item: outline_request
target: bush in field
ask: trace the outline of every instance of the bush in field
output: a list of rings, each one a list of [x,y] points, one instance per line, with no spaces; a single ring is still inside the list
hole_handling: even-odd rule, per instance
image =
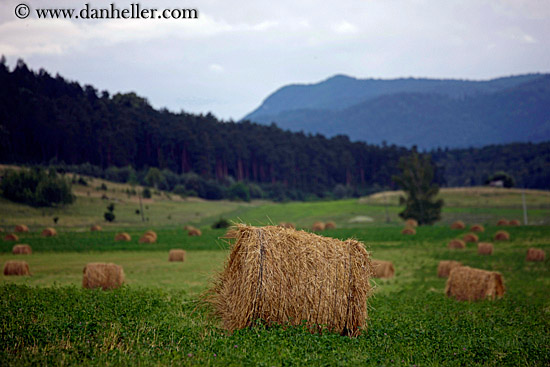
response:
[[[107,212],[104,213],[104,217],[107,222],[112,222],[115,220],[116,216],[114,215],[114,211],[115,205],[112,203],[107,206]]]
[[[152,194],[150,189],[146,187],[147,188],[144,188],[142,192],[142,196],[143,198],[147,198],[147,199],[152,197]]]
[[[0,188],[3,197],[12,201],[26,204],[38,207],[47,207],[70,204],[74,202],[75,198],[72,194],[70,183],[52,169],[48,172],[41,169],[32,169],[30,170],[22,170],[18,172],[8,170],[4,172],[4,176],[0,184]]]
[[[239,200],[246,201],[246,202],[250,201],[250,194],[249,189],[244,183],[240,182],[231,186],[229,189],[228,195],[231,200]]]
[[[214,223],[213,223],[211,227],[214,229],[228,228],[230,226],[230,222],[226,219],[224,218],[220,218],[219,220]]]

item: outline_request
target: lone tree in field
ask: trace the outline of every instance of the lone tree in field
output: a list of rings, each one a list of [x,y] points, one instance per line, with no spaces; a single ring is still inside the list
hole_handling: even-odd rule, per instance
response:
[[[400,176],[394,176],[393,180],[405,191],[406,197],[401,197],[399,202],[406,204],[405,209],[398,215],[404,219],[416,219],[419,225],[432,224],[441,218],[441,209],[443,205],[443,199],[435,200],[439,190],[439,186],[434,181],[434,169],[429,156],[420,156],[414,147],[411,156],[402,157],[399,162],[399,167],[402,172]]]

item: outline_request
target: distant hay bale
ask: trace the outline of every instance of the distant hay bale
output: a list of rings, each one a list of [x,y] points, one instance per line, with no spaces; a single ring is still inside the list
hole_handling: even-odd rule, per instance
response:
[[[169,252],[169,261],[172,262],[184,262],[185,260],[186,255],[186,251],[181,249],[171,249]]]
[[[510,222],[506,219],[500,219],[499,221],[498,219],[497,226],[506,226],[510,225]]]
[[[373,277],[376,278],[390,278],[394,277],[395,271],[393,263],[389,261],[375,260],[371,260],[373,272]]]
[[[124,232],[123,232],[115,235],[115,241],[131,241],[131,237],[128,233]]]
[[[520,226],[521,224],[519,220],[515,219],[514,219],[510,221],[509,224],[511,226]]]
[[[149,230],[145,232],[144,235],[147,235],[153,237],[156,242],[158,238],[158,237],[156,233],[157,232],[151,231],[153,230]]]
[[[454,230],[461,230],[466,228],[466,226],[464,222],[462,221],[456,221],[454,222],[453,222],[450,228]]]
[[[544,261],[545,259],[545,251],[541,249],[533,248],[529,248],[527,252],[526,259],[526,261]]]
[[[196,229],[197,228],[191,225],[186,225],[182,228],[186,231],[188,231],[192,229]]]
[[[405,221],[405,226],[407,227],[414,228],[418,226],[418,224],[417,220],[410,218]]]
[[[23,224],[18,224],[20,225],[16,225],[14,231],[17,233],[24,233],[29,232],[29,228],[27,226]]]
[[[325,230],[332,229],[336,229],[336,226],[335,222],[331,221],[325,223]]]
[[[497,241],[506,241],[510,239],[510,235],[508,232],[504,231],[498,231],[494,236],[494,240]]]
[[[22,255],[32,254],[32,248],[27,244],[16,244],[12,249],[12,254],[24,254]]]
[[[485,231],[484,227],[480,224],[475,224],[470,227],[470,231],[480,233],[478,232],[483,232]]]
[[[494,247],[492,243],[491,243],[482,242],[478,243],[478,254],[483,255],[492,255],[494,248]]]
[[[101,288],[104,290],[118,288],[123,284],[125,277],[123,269],[121,266],[111,263],[89,263],[84,267],[83,274],[83,287],[92,289],[95,288]]]
[[[146,233],[137,241],[140,243],[156,243],[156,237],[153,236],[153,235]]]
[[[478,236],[472,233],[468,233],[463,236],[463,238],[464,242],[469,243],[474,243],[479,241],[479,240]]]
[[[200,229],[196,228],[191,228],[188,232],[188,236],[202,236],[202,233]]]
[[[6,276],[23,276],[30,275],[30,272],[28,262],[22,261],[11,260],[6,262],[4,266],[3,273]]]
[[[366,322],[367,312],[367,301],[371,288],[369,281],[372,269],[369,256],[362,243],[354,240],[343,241],[314,234],[275,226],[257,227],[237,225],[237,240],[232,246],[230,255],[223,271],[219,274],[208,299],[218,316],[222,319],[224,328],[230,331],[253,326],[259,318],[265,325],[279,324],[301,325],[303,320],[311,331],[320,331],[324,325],[329,330],[344,335],[357,336]]]
[[[19,239],[17,235],[15,234],[6,234],[8,235],[4,236],[4,240],[7,241],[18,241]]]
[[[470,301],[488,298],[491,299],[499,298],[505,293],[505,289],[502,277],[500,273],[471,268],[472,267],[463,266],[452,269],[446,284],[445,293],[447,297],[453,297],[458,300],[463,301]]]
[[[453,249],[462,249],[466,248],[466,245],[464,241],[459,239],[452,239],[448,244],[448,248]]]
[[[98,225],[92,225],[90,229],[92,231],[102,231],[102,227]]]
[[[295,224],[290,222],[280,222],[279,225],[280,227],[294,229],[296,228]]]
[[[439,262],[437,272],[438,277],[443,278],[445,278],[449,276],[451,270],[457,267],[463,266],[462,265],[462,263],[457,261],[449,260],[444,260]]]
[[[57,232],[54,228],[48,227],[49,228],[45,228],[42,232],[42,236],[45,237],[50,237],[57,236]]]
[[[416,230],[413,228],[408,227],[404,228],[401,232],[402,234],[407,235],[414,235],[416,234]]]
[[[318,221],[314,223],[312,227],[312,230],[316,232],[321,231],[323,231],[325,228],[325,223],[323,222]]]

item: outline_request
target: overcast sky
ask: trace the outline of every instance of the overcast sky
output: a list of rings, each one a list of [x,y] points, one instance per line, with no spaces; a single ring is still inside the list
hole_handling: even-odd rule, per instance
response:
[[[360,78],[428,77],[437,78],[485,79],[513,74],[550,71],[550,0],[346,0],[332,1],[310,0],[165,0],[111,0],[0,0],[0,54],[5,55],[11,67],[21,57],[33,69],[43,68],[52,73],[114,93],[134,91],[147,99],[156,107],[166,107],[173,111],[210,112],[223,119],[239,119],[254,109],[272,92],[284,85],[292,83],[313,83],[341,73]],[[47,7],[81,8],[88,2],[94,7],[104,7],[111,3],[122,9],[133,2],[149,8],[196,8],[199,12],[199,20],[41,20],[32,15],[23,21],[14,16],[16,4],[25,3],[33,9]]]

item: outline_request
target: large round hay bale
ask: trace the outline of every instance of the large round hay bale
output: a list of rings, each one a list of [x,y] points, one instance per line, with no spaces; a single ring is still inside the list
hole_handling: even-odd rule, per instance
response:
[[[377,260],[372,260],[371,263],[372,263],[373,275],[374,278],[390,278],[394,277],[395,271],[393,263],[389,261]]]
[[[186,255],[186,251],[181,249],[171,249],[169,252],[169,261],[172,262],[184,262],[185,260]]]
[[[454,230],[461,230],[466,228],[466,226],[464,222],[462,221],[455,221],[451,226],[450,228]]]
[[[494,248],[494,247],[492,243],[491,243],[482,242],[478,243],[478,254],[483,255],[492,255]]]
[[[480,224],[475,224],[470,227],[470,231],[473,232],[480,233],[485,231],[484,227]]]
[[[83,274],[83,288],[101,288],[104,290],[118,288],[123,284],[125,277],[123,269],[121,266],[111,263],[89,263],[84,267]]]
[[[508,220],[503,218],[503,219],[498,220],[497,225],[498,226],[507,226],[511,223]]]
[[[354,240],[343,241],[314,234],[275,226],[257,227],[237,225],[237,240],[232,246],[230,254],[224,270],[220,273],[211,293],[209,300],[222,320],[224,328],[231,331],[252,326],[260,319],[266,324],[301,325],[303,320],[312,331],[322,330],[322,325],[334,332],[352,336],[358,335],[365,324],[367,315],[367,298],[371,289],[369,279],[372,270],[369,255],[362,243]]]
[[[402,234],[407,235],[414,235],[416,234],[416,230],[415,229],[410,227],[408,227],[404,228],[401,232]]]
[[[527,252],[526,259],[526,261],[544,261],[545,259],[545,251],[541,249],[533,248],[529,248]]]
[[[4,240],[7,241],[18,241],[19,239],[17,235],[15,234],[6,234],[8,235],[4,236]]]
[[[147,235],[153,238],[154,238],[155,241],[157,241],[158,237],[156,233],[157,232],[151,231],[153,230],[149,230],[145,232],[144,235]]]
[[[42,232],[42,236],[45,237],[50,237],[57,236],[57,232],[54,228],[48,227],[50,228],[45,228]]]
[[[32,254],[32,248],[27,244],[16,244],[12,249],[12,254],[21,254],[23,255]]]
[[[448,297],[453,297],[458,300],[463,301],[470,301],[488,298],[491,299],[499,298],[504,294],[505,290],[503,279],[500,273],[463,266],[454,268],[450,273],[446,284],[445,293]]]
[[[494,236],[494,240],[497,241],[506,241],[510,239],[510,235],[508,232],[504,231],[498,231]]]
[[[509,224],[511,226],[520,226],[521,224],[519,220],[515,219],[514,219],[510,221]]]
[[[331,221],[325,223],[325,228],[323,229],[327,230],[332,229],[336,229],[336,225],[335,222]]]
[[[24,233],[29,232],[29,228],[25,225],[24,224],[20,224],[15,226],[14,232],[19,233]]]
[[[463,238],[464,242],[469,243],[474,243],[479,241],[479,240],[478,236],[472,233],[468,233],[463,236]]]
[[[319,231],[323,231],[325,228],[325,223],[323,222],[318,221],[314,223],[312,227],[312,231],[318,232]]]
[[[128,233],[124,232],[123,232],[115,235],[115,241],[131,241],[131,237]]]
[[[90,229],[90,231],[102,231],[102,227],[98,225],[92,225]]]
[[[295,229],[296,227],[294,223],[288,222],[280,222],[279,225],[280,227],[287,228]]]
[[[453,249],[462,249],[466,248],[466,245],[464,241],[459,239],[452,239],[448,244],[448,248]]]
[[[407,227],[414,228],[418,226],[418,221],[416,219],[410,218],[405,221],[405,226]]]
[[[188,232],[188,236],[202,236],[202,233],[200,229],[196,228],[191,228]]]
[[[6,276],[21,276],[30,275],[30,272],[28,263],[24,261],[11,260],[6,262],[4,266],[3,273]]]
[[[449,260],[444,260],[439,262],[437,272],[438,277],[443,278],[445,278],[449,276],[451,270],[457,267],[462,266],[462,263],[457,261]]]
[[[236,239],[237,237],[238,230],[234,227],[230,227],[226,232],[221,238],[226,239]],[[284,226],[283,228],[285,228]]]
[[[138,242],[141,243],[155,243],[156,241],[156,237],[152,236],[154,235],[148,234],[146,233],[140,238]]]

